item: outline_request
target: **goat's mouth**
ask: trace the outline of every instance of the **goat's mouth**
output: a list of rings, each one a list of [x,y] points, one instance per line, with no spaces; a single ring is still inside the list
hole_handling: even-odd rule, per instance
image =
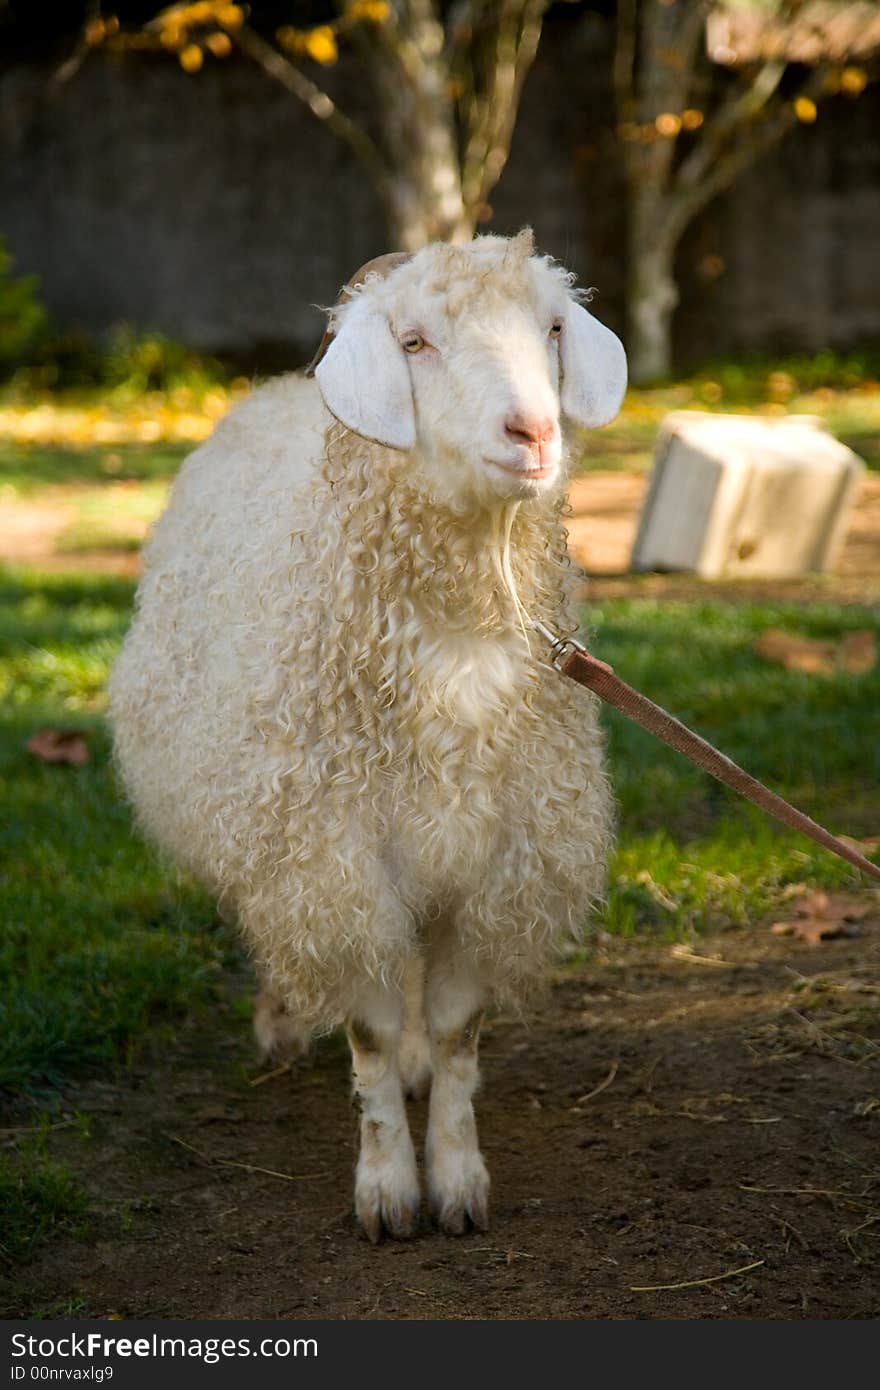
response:
[[[558,471],[558,464],[554,461],[539,464],[529,467],[506,462],[491,457],[484,460],[492,467],[499,469],[507,475],[522,482],[536,482],[545,481],[555,477]]]

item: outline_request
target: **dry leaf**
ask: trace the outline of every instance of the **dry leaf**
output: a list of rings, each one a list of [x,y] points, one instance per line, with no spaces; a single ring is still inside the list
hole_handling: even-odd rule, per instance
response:
[[[850,847],[867,857],[873,855],[880,847],[880,836],[875,836],[863,838],[857,838],[844,834],[840,834],[837,838]]]
[[[861,935],[857,924],[871,911],[870,904],[850,895],[840,894],[828,895],[820,890],[803,897],[793,904],[794,919],[774,923],[771,928],[772,933],[781,936],[791,936],[814,945],[820,944],[823,940]]]
[[[877,662],[877,650],[876,635],[872,630],[860,629],[845,634],[841,640],[840,655],[840,665],[850,674],[864,674],[873,670]]]
[[[860,629],[844,634],[839,642],[816,640],[797,636],[779,629],[767,629],[753,642],[753,650],[760,656],[789,670],[812,674],[832,674],[837,670],[856,675],[864,674],[873,670],[877,662],[876,634],[870,629]]]
[[[853,1114],[859,1118],[865,1118],[876,1112],[880,1111],[880,1098],[874,1097],[868,1097],[863,1101],[855,1103],[853,1110]]]
[[[78,730],[59,730],[50,728],[37,731],[26,743],[26,749],[43,762],[81,766],[89,761],[90,755],[85,736]]]
[[[797,637],[778,629],[768,629],[755,640],[753,648],[758,655],[789,670],[813,674],[831,674],[837,668],[837,648],[833,642],[821,642],[810,639]]]
[[[858,937],[860,934],[859,928],[854,924],[844,921],[835,921],[825,918],[804,918],[789,922],[777,922],[772,925],[771,930],[775,935],[790,936],[816,946],[827,939]]]
[[[871,904],[856,896],[844,894],[829,894],[817,889],[795,905],[795,911],[804,916],[836,917],[846,921],[855,922],[863,920],[871,910]]]

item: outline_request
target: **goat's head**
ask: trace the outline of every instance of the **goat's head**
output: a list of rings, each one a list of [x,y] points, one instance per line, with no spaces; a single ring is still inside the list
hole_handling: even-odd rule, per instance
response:
[[[461,248],[434,244],[410,257],[387,257],[346,293],[331,315],[331,337],[314,371],[330,413],[352,431],[388,447],[413,454],[413,465],[427,469],[435,487],[456,501],[529,498],[554,487],[562,470],[561,417],[587,428],[608,423],[618,412],[626,385],[626,360],[619,339],[585,310],[572,292],[572,277],[548,259],[536,256],[529,231],[509,240],[490,235]]]

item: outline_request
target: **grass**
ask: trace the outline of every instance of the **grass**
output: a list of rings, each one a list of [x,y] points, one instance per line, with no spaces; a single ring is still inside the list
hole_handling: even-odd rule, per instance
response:
[[[28,1258],[37,1244],[48,1236],[64,1231],[76,1235],[84,1234],[87,1224],[88,1199],[65,1165],[48,1156],[45,1147],[46,1128],[35,1137],[28,1137],[10,1154],[0,1155],[0,1253],[8,1263],[22,1262]]]
[[[736,761],[834,831],[859,837],[877,833],[877,787],[880,777],[880,680],[876,671],[865,675],[809,676],[767,664],[751,650],[755,636],[768,627],[783,628],[807,637],[832,638],[854,628],[880,628],[877,611],[831,604],[727,603],[709,597],[694,603],[633,599],[602,603],[586,615],[595,633],[594,652],[612,663],[619,674],[701,732]],[[604,926],[627,935],[647,928],[675,939],[695,931],[716,930],[759,920],[776,907],[783,885],[801,881],[829,886],[853,884],[854,872],[807,840],[782,829],[616,712],[605,711],[614,783],[620,807],[620,836]]]
[[[0,795],[5,811],[0,827],[0,889],[3,905],[0,976],[15,985],[0,996],[0,1085],[15,1089],[42,1089],[86,1068],[113,1065],[128,1054],[151,1025],[168,1025],[208,997],[230,945],[226,933],[215,928],[212,903],[200,892],[161,867],[133,833],[128,812],[120,800],[110,764],[108,735],[101,716],[106,673],[128,621],[133,586],[107,577],[47,577],[36,574],[4,575],[0,581]],[[84,767],[43,765],[24,750],[27,737],[40,727],[72,727],[85,731],[93,760]]]
[[[26,444],[0,439],[0,498],[38,499],[48,489],[71,486],[79,488],[137,483],[146,486],[167,481],[175,474],[187,450],[187,446],[170,442],[158,445],[128,444],[110,447],[93,446],[80,448]]]
[[[0,1088],[46,1114],[72,1078],[126,1067],[149,1041],[212,1005],[238,949],[205,894],[158,861],[137,837],[113,776],[103,711],[106,677],[129,620],[134,583],[95,571],[72,574],[0,569],[0,979]],[[687,604],[640,597],[602,601],[585,612],[598,656],[833,830],[859,836],[876,834],[876,788],[880,779],[880,676],[806,676],[765,664],[751,650],[755,636],[771,625],[816,638],[838,638],[847,628],[880,628],[878,613],[828,601],[813,605],[721,601],[706,587],[705,596]],[[615,713],[605,711],[613,776],[620,807],[620,834],[601,928],[616,934],[679,939],[762,920],[777,909],[786,885],[855,886],[854,870],[772,823]],[[210,387],[210,409],[187,388],[140,398],[130,410],[81,395],[69,408],[55,397],[39,402],[36,425],[24,402],[0,402],[0,501],[71,510],[55,542],[56,555],[136,548],[185,452],[226,406],[222,388]],[[665,389],[630,393],[619,423],[591,439],[585,467],[647,468],[657,424],[670,407],[817,412],[873,466],[880,466],[880,393],[866,377],[848,380],[843,366],[822,378],[801,367],[771,385],[769,368],[753,367],[742,377],[723,367]],[[0,1158],[0,1259],[23,1259],[52,1229],[83,1230],[86,1200],[40,1136],[25,1137]],[[28,736],[42,727],[82,729],[92,757],[84,767],[46,766],[25,751]]]
[[[169,483],[167,479],[153,478],[140,482],[116,482],[104,487],[78,489],[71,499],[75,502],[75,516],[60,533],[56,541],[56,550],[61,553],[73,554],[97,549],[135,551],[139,549],[150,527],[160,514],[166,501]]]
[[[48,547],[60,556],[95,551],[137,552],[151,526],[163,508],[170,482],[186,451],[185,446],[171,442],[160,446],[122,445],[112,448],[90,447],[79,449],[32,445],[0,440],[0,503],[17,502],[45,508],[50,518],[60,510],[61,525]]]
[[[622,412],[613,425],[584,440],[584,469],[644,470],[650,466],[654,439],[659,422],[672,409],[694,409],[712,412],[751,412],[775,418],[789,414],[818,416],[835,435],[862,457],[869,468],[880,469],[880,360],[877,355],[842,357],[827,353],[809,357],[796,357],[780,360],[757,357],[714,364],[684,380],[662,386],[629,391]]]
[[[48,550],[59,556],[95,551],[134,552],[162,507],[169,483],[189,447],[205,434],[244,386],[238,382],[232,390],[215,387],[201,396],[185,387],[125,400],[84,392],[36,399],[0,395],[0,500],[64,509],[64,518]],[[815,386],[816,374],[802,371],[803,390],[792,365],[789,372],[761,365],[742,375],[741,370],[724,364],[714,373],[664,387],[630,392],[616,424],[584,439],[581,470],[645,471],[650,467],[657,425],[670,409],[756,410],[775,415],[791,412],[818,415],[873,468],[880,468],[880,387],[870,379],[857,380],[840,366],[832,386]]]
[[[130,582],[93,575],[50,576],[8,571],[0,582],[0,792],[6,811],[0,836],[3,906],[0,974],[16,985],[0,1001],[0,1086],[37,1092],[85,1070],[123,1063],[152,1027],[165,1026],[208,1001],[233,947],[204,894],[158,863],[135,834],[114,780],[102,711],[106,676],[127,624],[133,589]],[[637,599],[606,602],[588,615],[598,634],[595,648],[626,677],[686,719],[772,785],[839,830],[858,835],[871,831],[872,795],[880,773],[878,676],[809,677],[765,665],[750,649],[754,635],[770,624],[818,637],[837,636],[847,628],[879,625],[876,613],[834,606],[732,605],[708,598],[696,605]],[[625,934],[647,930],[674,937],[754,920],[772,909],[782,886],[796,879],[835,885],[853,880],[847,867],[739,805],[734,797],[620,717],[609,712],[610,749],[622,828],[604,927]],[[84,768],[39,763],[24,749],[28,736],[40,727],[75,727],[86,732],[93,758]]]

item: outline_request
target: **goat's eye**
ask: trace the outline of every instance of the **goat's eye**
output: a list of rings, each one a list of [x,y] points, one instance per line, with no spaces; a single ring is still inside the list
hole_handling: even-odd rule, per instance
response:
[[[549,334],[550,338],[557,338],[561,335],[563,328],[563,320],[560,318],[554,320],[550,327]]]
[[[411,332],[406,334],[400,341],[405,351],[409,353],[417,353],[424,347],[425,341],[421,335],[415,332]]]

